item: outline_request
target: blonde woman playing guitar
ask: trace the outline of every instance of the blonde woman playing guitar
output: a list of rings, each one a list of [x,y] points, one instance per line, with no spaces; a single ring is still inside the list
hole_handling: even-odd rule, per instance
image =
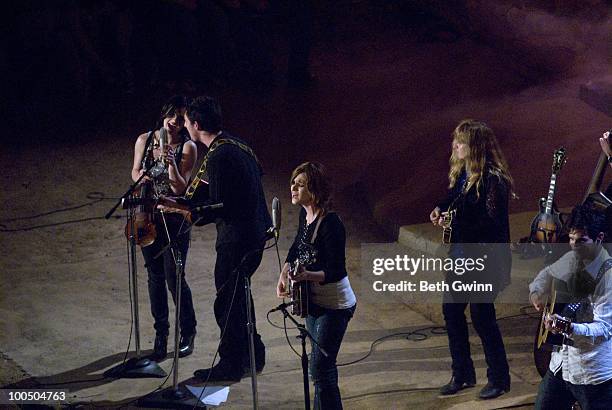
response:
[[[509,279],[510,248],[504,253],[502,247],[509,243],[508,200],[512,193],[513,182],[506,162],[493,131],[483,122],[467,119],[460,122],[452,133],[452,153],[450,159],[448,195],[430,214],[430,220],[435,225],[443,227],[448,224],[441,210],[449,210],[454,216],[452,220],[452,232],[449,256],[453,257],[469,244],[496,244],[496,252],[504,263],[496,264],[489,259],[487,275],[499,281],[500,287],[505,285]],[[453,294],[443,302],[443,312],[447,330],[452,361],[452,376],[450,382],[440,388],[441,395],[451,395],[476,384],[475,369],[470,354],[467,323],[464,311],[469,303],[473,324],[482,341],[486,358],[488,382],[480,392],[479,398],[490,399],[500,396],[510,389],[510,374],[502,337],[497,324],[492,294],[489,303],[470,303],[470,296],[455,301]]]

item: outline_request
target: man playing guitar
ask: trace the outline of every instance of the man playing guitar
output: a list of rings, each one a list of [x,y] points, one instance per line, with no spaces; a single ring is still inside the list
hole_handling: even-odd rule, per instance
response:
[[[569,343],[565,343],[552,352],[549,369],[540,384],[535,409],[571,409],[574,402],[578,401],[583,409],[612,409],[612,306],[610,302],[612,295],[612,258],[601,244],[604,238],[604,229],[605,217],[586,206],[580,205],[573,210],[569,225],[570,231],[569,235],[571,251],[562,256],[559,260],[540,271],[529,287],[530,291],[530,301],[539,312],[543,309],[545,297],[550,294],[553,279],[560,281],[566,285],[570,300],[562,316],[569,316],[573,323],[563,329],[556,325],[563,322],[558,314],[546,316],[544,324],[551,333],[563,333],[572,339]]]

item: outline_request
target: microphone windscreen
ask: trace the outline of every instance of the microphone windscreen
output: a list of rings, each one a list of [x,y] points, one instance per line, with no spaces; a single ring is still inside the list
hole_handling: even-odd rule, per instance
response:
[[[274,228],[278,231],[280,229],[281,225],[281,209],[280,200],[276,197],[274,197],[272,201],[272,220]]]
[[[159,131],[159,136],[160,148],[163,149],[163,148],[168,142],[167,129],[166,131],[165,127],[161,127]]]

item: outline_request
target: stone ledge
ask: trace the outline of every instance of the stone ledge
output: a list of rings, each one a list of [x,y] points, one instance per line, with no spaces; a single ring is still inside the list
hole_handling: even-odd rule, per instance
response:
[[[441,237],[442,233],[440,227],[435,227],[430,223],[407,225],[400,227],[397,242],[401,245],[418,252],[422,252],[429,255],[441,257],[445,255],[441,242]],[[532,219],[537,213],[537,211],[510,214],[511,240],[515,241],[529,234]],[[430,320],[435,323],[444,324],[441,306],[438,302],[429,304],[411,304],[410,307]],[[512,277],[531,278],[537,273],[530,270],[521,269],[522,265],[517,255],[513,255],[513,266]],[[520,311],[520,306],[516,304],[496,304],[497,317],[518,314]],[[469,309],[466,309],[466,315],[469,315]]]

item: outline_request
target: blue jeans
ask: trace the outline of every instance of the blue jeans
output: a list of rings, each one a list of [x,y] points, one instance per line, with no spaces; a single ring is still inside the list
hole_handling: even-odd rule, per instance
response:
[[[535,406],[536,410],[557,410],[572,409],[573,402],[578,401],[582,410],[603,410],[612,408],[612,379],[597,385],[576,385],[563,380],[561,370],[555,375],[549,370],[541,382],[539,388]]]
[[[309,314],[305,321],[308,330],[323,349],[328,353],[328,357],[324,356],[317,345],[313,345],[310,357],[310,374],[315,388],[314,403],[314,409],[329,410],[342,409],[342,405],[338,382],[338,374],[336,362],[341,343],[349,322],[355,310],[356,306],[346,309],[327,309],[311,303],[309,307]]]

